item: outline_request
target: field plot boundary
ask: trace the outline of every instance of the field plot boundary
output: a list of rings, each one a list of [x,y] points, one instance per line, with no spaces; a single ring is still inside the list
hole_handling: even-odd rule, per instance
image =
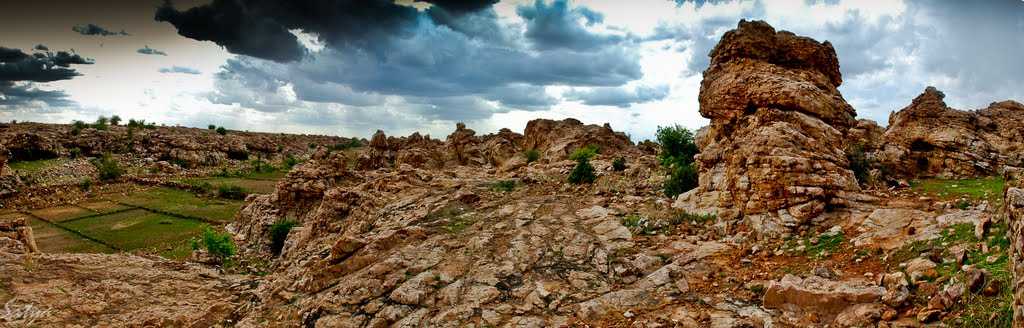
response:
[[[110,201],[116,204],[128,207],[130,208],[126,210],[132,210],[139,209],[155,213],[182,219],[197,221],[213,225],[225,225],[227,222],[218,221],[202,217],[180,214],[148,207],[130,204],[108,199]],[[107,214],[113,214],[113,212]]]
[[[120,247],[116,246],[99,239],[84,234],[77,230],[68,228],[60,224],[51,221],[42,217],[33,214],[27,211],[20,211],[19,213],[48,224],[53,226],[59,229],[66,231],[75,235],[79,237],[102,245],[116,251],[121,252],[125,250]]]

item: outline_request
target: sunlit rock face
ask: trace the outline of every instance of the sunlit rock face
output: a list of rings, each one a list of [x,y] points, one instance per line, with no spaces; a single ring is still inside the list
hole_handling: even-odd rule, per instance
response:
[[[933,87],[928,87],[924,92],[913,100],[911,104],[890,116],[888,126],[882,140],[884,144],[875,156],[881,164],[894,174],[905,177],[929,177],[962,178],[999,174],[1005,166],[1018,167],[1024,165],[1024,154],[1020,151],[1024,146],[1024,105],[1014,101],[994,102],[986,108],[975,111],[962,111],[948,107],[944,100],[945,94]]]
[[[845,155],[848,131],[857,125],[855,111],[843,98],[837,88],[842,82],[836,55],[832,45],[784,31],[777,31],[766,23],[741,21],[737,29],[727,32],[710,54],[712,62],[704,74],[699,97],[701,115],[711,120],[710,126],[699,133],[697,142],[701,150],[696,159],[699,169],[699,187],[679,197],[676,206],[695,212],[716,212],[721,224],[744,224],[762,236],[780,235],[820,218],[828,209],[843,206],[845,193],[860,190]]]

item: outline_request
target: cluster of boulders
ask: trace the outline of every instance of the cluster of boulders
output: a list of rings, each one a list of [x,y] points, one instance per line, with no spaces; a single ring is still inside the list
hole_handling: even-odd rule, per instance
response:
[[[1024,171],[1012,170],[1005,173],[1006,183],[1004,197],[1004,213],[1009,225],[1008,235],[1010,242],[1010,254],[1011,270],[1013,274],[1013,282],[1012,286],[1014,298],[1013,310],[1015,323],[1024,323]]]
[[[882,135],[877,135],[878,127],[867,127],[868,134],[860,139],[878,167],[884,168],[887,173],[900,177],[932,177],[957,178],[998,175],[1007,167],[1024,167],[1024,105],[1014,101],[993,102],[989,107],[975,111],[962,111],[948,107],[944,101],[944,94],[933,87],[929,87],[907,107],[890,115],[889,122]]]
[[[696,140],[701,151],[695,158],[699,168],[699,187],[679,197],[677,206],[693,212],[714,213],[724,222],[745,224],[763,236],[781,236],[820,219],[828,208],[844,206],[846,194],[860,190],[845,154],[847,134],[856,124],[854,109],[844,100],[837,88],[842,81],[835,52],[831,45],[775,29],[761,21],[741,21],[737,29],[727,32],[711,53],[711,65],[704,73],[699,99],[701,115],[710,119],[710,125],[700,130]]]
[[[394,168],[404,164],[417,168],[437,169],[459,165],[464,165],[495,168],[500,171],[508,171],[527,165],[526,151],[536,151],[539,156],[537,160],[542,163],[565,160],[572,152],[583,147],[593,146],[604,152],[618,154],[639,153],[639,151],[624,133],[614,131],[610,126],[586,125],[574,118],[558,121],[543,119],[529,121],[523,135],[503,128],[497,133],[477,136],[475,131],[466,127],[463,123],[458,123],[455,130],[443,141],[438,140],[415,133],[407,137],[390,137],[378,130],[368,144],[369,150],[356,159],[355,167],[361,170],[369,170],[381,168]]]

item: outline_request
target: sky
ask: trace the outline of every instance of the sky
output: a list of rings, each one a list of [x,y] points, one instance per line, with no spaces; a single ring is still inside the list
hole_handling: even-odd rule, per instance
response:
[[[945,92],[948,105],[962,109],[980,109],[995,101],[1024,99],[1024,0],[953,1],[929,0],[844,1],[782,0],[746,1],[600,0],[459,1],[455,0],[213,0],[23,1],[0,1],[0,121],[12,120],[63,123],[113,115],[170,125],[201,127],[213,124],[239,130],[367,137],[380,128],[390,135],[407,135],[415,131],[444,138],[459,121],[483,134],[506,128],[521,132],[530,119],[574,117],[586,123],[609,124],[637,141],[652,138],[658,126],[678,124],[695,130],[709,122],[698,113],[697,97],[709,52],[724,32],[734,28],[740,19],[764,20],[778,29],[832,42],[838,54],[843,80],[840,90],[861,117],[886,125],[890,112],[902,109],[929,84]]]

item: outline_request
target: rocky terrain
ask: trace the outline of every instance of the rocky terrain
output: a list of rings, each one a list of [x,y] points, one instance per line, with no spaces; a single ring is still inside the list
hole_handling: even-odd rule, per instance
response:
[[[1006,326],[1021,313],[1021,226],[1024,192],[1017,171],[1021,107],[1007,101],[973,113],[947,109],[938,90],[930,89],[894,117],[886,130],[857,116],[839,92],[839,61],[831,45],[772,28],[767,23],[741,21],[715,48],[700,91],[700,112],[712,122],[697,134],[699,186],[675,199],[664,196],[665,169],[659,166],[656,143],[635,144],[608,125],[586,125],[574,119],[530,121],[522,134],[507,130],[481,136],[461,123],[443,141],[419,134],[396,138],[379,131],[363,147],[342,152],[324,146],[346,141],[257,134],[217,135],[206,130],[158,128],[130,146],[131,152],[196,167],[231,160],[231,153],[241,150],[279,154],[293,151],[307,160],[291,169],[269,194],[252,194],[226,229],[238,250],[229,260],[198,246],[187,263],[131,254],[39,254],[25,223],[10,219],[0,226],[0,300],[8,305],[0,323],[13,326],[467,327],[833,327]],[[86,153],[114,151],[102,136],[83,141],[54,142],[66,126],[33,134],[11,124],[4,130],[12,156],[47,153],[62,155],[76,147]],[[594,183],[567,184],[579,149],[594,149]],[[972,177],[976,179],[876,186],[857,177],[880,177],[883,169],[896,181],[918,176]],[[865,164],[850,152],[863,151]]]

